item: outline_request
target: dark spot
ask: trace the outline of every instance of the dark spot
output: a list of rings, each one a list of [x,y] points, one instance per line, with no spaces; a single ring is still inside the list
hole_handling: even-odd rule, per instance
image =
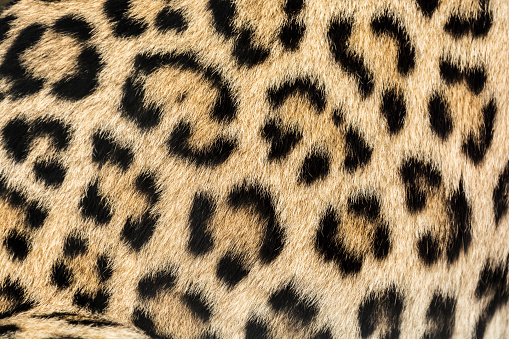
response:
[[[497,113],[497,106],[495,100],[491,99],[488,104],[485,105],[482,110],[483,118],[483,122],[476,136],[472,133],[468,136],[467,140],[463,142],[462,149],[463,153],[468,156],[475,165],[480,164],[484,158],[487,151],[491,144],[493,138],[495,117]]]
[[[246,332],[245,338],[248,339],[269,339],[270,337],[270,331],[268,326],[267,323],[257,318],[250,318],[247,322],[245,326],[245,334]]]
[[[329,154],[325,152],[318,150],[313,150],[307,155],[302,164],[301,168],[299,172],[299,182],[303,182],[308,185],[309,185],[316,181],[316,180],[325,178],[329,172],[331,160]]]
[[[404,76],[408,75],[411,70],[415,67],[415,49],[405,28],[402,22],[394,16],[396,15],[385,12],[372,19],[371,26],[372,30],[377,34],[380,35],[384,34],[396,40],[398,47],[397,56],[398,60],[397,67],[399,73]]]
[[[129,12],[131,5],[131,0],[107,0],[104,4],[104,11],[114,29],[114,33],[116,37],[125,38],[135,37],[140,35],[147,29],[148,25],[143,21],[129,17],[128,11]]]
[[[0,325],[0,336],[7,336],[9,337],[15,333],[21,330],[21,328],[14,324],[7,324],[5,325]]]
[[[0,196],[12,206],[18,208],[23,207],[27,205],[27,199],[23,193],[13,188],[9,188],[7,185],[7,179],[0,174]]]
[[[88,240],[82,237],[76,233],[68,235],[65,241],[63,250],[66,257],[74,258],[75,257],[83,254],[87,251],[88,247]]]
[[[162,293],[172,289],[175,285],[177,277],[175,272],[172,269],[164,271],[159,271],[154,273],[150,273],[141,278],[138,284],[137,289],[138,293],[142,299],[152,299],[156,297],[159,293]]]
[[[113,139],[113,138],[110,134],[100,131],[96,131],[93,136],[93,147],[92,160],[102,165],[108,162],[119,166],[122,170],[126,171],[134,160],[134,152],[129,148],[122,145]]]
[[[311,105],[315,108],[318,113],[320,113],[326,108],[326,97],[323,85],[320,84],[309,77],[299,77],[284,82],[280,85],[269,88],[267,94],[268,100],[272,108],[276,109],[282,106],[285,101],[291,96],[295,94],[298,94],[308,100]]]
[[[445,296],[436,291],[426,313],[426,319],[428,323],[428,327],[422,339],[444,339],[451,338],[453,334],[455,323],[455,315],[456,301],[453,297]]]
[[[188,24],[186,19],[181,11],[173,10],[169,7],[165,7],[161,12],[159,12],[156,18],[155,24],[158,30],[162,32],[166,32],[171,30],[175,30],[178,34],[184,31],[188,28]]]
[[[270,52],[271,51],[267,49],[260,46],[254,46],[253,41],[254,33],[252,29],[248,28],[244,28],[239,33],[235,40],[234,48],[232,54],[236,59],[240,66],[252,67],[263,62],[268,58]]]
[[[499,176],[496,187],[495,188],[493,194],[494,212],[496,225],[498,226],[500,221],[506,214],[508,209],[509,203],[508,195],[509,191],[509,162],[507,163],[503,171]]]
[[[288,284],[283,288],[278,290],[271,294],[269,298],[269,303],[275,312],[284,312],[292,319],[304,325],[309,324],[317,314],[318,310],[315,304],[311,301],[298,295],[297,291],[293,288],[292,284]]]
[[[400,338],[401,317],[404,306],[404,298],[394,287],[390,287],[384,290],[370,293],[363,301],[359,307],[358,316],[358,321],[362,338],[368,338],[374,333],[377,328],[381,327],[381,338]]]
[[[30,149],[30,145],[32,141],[32,135],[30,132],[30,125],[23,119],[19,118],[15,118],[7,123],[2,129],[2,136],[4,147],[9,155],[13,157],[18,163],[25,160],[28,154]]]
[[[7,277],[0,286],[0,296],[4,297],[4,301],[5,300],[11,303],[11,307],[5,311],[0,313],[0,319],[8,318],[18,313],[25,312],[31,309],[35,306],[35,302],[29,299],[28,299],[26,291],[18,280],[11,280],[10,277]]]
[[[351,51],[349,48],[348,41],[352,33],[353,21],[351,18],[343,18],[337,17],[332,20],[329,26],[327,36],[331,52],[336,62],[340,64],[342,69],[358,82],[358,88],[361,95],[364,98],[368,97],[373,92],[374,86],[374,76],[364,63],[364,59],[355,52]]]
[[[452,60],[446,58],[442,58],[439,63],[440,77],[449,85],[454,84],[461,81],[463,78],[463,73],[459,67],[459,66],[453,63]]]
[[[197,292],[186,292],[182,297],[184,302],[189,308],[193,313],[195,315],[200,318],[204,322],[208,322],[212,315],[212,311],[205,298],[201,293]]]
[[[449,228],[450,226],[450,235],[447,243],[446,250],[448,261],[449,263],[453,263],[458,259],[459,255],[462,250],[466,253],[472,240],[471,233],[471,215],[472,213],[471,208],[467,201],[463,186],[463,182],[461,179],[458,190],[456,190],[448,201],[448,207],[447,211],[450,219]]]
[[[29,204],[26,208],[26,222],[31,229],[39,229],[44,223],[49,213],[45,208],[39,206],[37,203],[34,202]]]
[[[353,213],[361,217],[363,217],[372,222],[376,221],[380,216],[380,203],[379,199],[375,196],[370,194],[361,194],[354,197],[350,197],[348,201],[348,208],[349,212]]]
[[[85,292],[80,290],[76,292],[73,299],[73,303],[78,306],[86,309],[94,313],[103,313],[108,306],[110,295],[105,289],[101,289],[95,293]]]
[[[455,38],[458,39],[472,32],[472,38],[479,38],[487,35],[493,23],[493,17],[491,12],[489,9],[489,0],[479,0],[480,10],[475,14],[470,17],[468,17],[456,12],[450,16],[445,25],[444,30]]]
[[[213,142],[198,149],[189,143],[193,133],[191,124],[180,121],[174,128],[167,143],[169,152],[178,157],[191,162],[198,166],[205,166],[214,167],[226,162],[237,146],[237,141],[221,136],[216,138]]]
[[[470,91],[476,95],[478,95],[483,91],[487,78],[486,72],[484,66],[479,65],[461,70],[459,66],[453,62],[450,58],[442,57],[439,64],[440,70],[440,74],[442,78],[447,83],[445,84],[451,85],[459,82],[465,80]]]
[[[435,190],[441,185],[442,179],[440,172],[436,168],[434,164],[412,157],[404,161],[400,169],[400,174],[405,184],[406,198],[406,205],[408,210],[413,213],[422,211],[426,205],[427,200],[426,195]]]
[[[444,97],[438,92],[434,92],[430,98],[428,104],[428,111],[430,119],[431,127],[434,133],[443,140],[445,141],[451,133],[453,126],[452,118],[449,106]]]
[[[59,33],[70,36],[83,42],[88,40],[92,37],[93,33],[93,29],[91,25],[82,18],[71,15],[67,15],[58,19],[55,23],[53,27],[54,30]]]
[[[333,339],[332,333],[331,333],[330,329],[326,328],[324,329],[322,329],[312,336],[311,339]]]
[[[405,99],[403,95],[394,89],[389,89],[383,93],[382,103],[380,109],[387,122],[389,131],[391,135],[397,134],[403,127],[405,122],[406,114],[406,108]]]
[[[316,249],[325,261],[334,261],[334,262],[344,274],[354,274],[360,271],[362,267],[363,260],[362,256],[358,256],[349,252],[345,247],[342,239],[338,239],[339,227],[341,221],[338,215],[333,209],[329,209],[321,219],[317,233],[315,243]]]
[[[484,88],[487,78],[486,72],[483,66],[477,66],[467,69],[464,73],[464,77],[471,92],[477,95],[481,93]]]
[[[216,30],[227,38],[231,38],[235,32],[234,21],[236,10],[235,3],[230,0],[208,0],[208,8],[212,13],[213,23]]]
[[[215,210],[215,203],[212,197],[204,193],[197,193],[194,198],[189,217],[190,233],[188,248],[194,255],[203,255],[212,249],[213,245],[213,240],[211,231],[208,228]]]
[[[427,18],[432,18],[433,14],[439,5],[439,0],[417,0],[417,3],[419,7],[423,13]]]
[[[370,161],[372,153],[372,149],[362,137],[358,130],[350,127],[347,130],[345,134],[346,148],[346,157],[343,164],[345,168],[348,172],[352,172],[356,171],[359,167],[363,167]]]
[[[222,257],[217,266],[216,275],[223,281],[227,284],[230,289],[236,286],[242,279],[248,275],[249,271],[244,265],[241,258],[239,256],[235,256],[231,253],[227,253]]]
[[[284,48],[293,51],[297,50],[305,32],[305,26],[295,19],[288,22],[283,25],[279,34],[279,37],[282,43]]]
[[[304,0],[285,0],[284,2],[283,9],[284,11],[289,17],[297,15],[303,9],[304,5]]]
[[[60,186],[65,178],[66,173],[67,169],[58,162],[48,161],[37,161],[34,165],[34,169],[35,175],[37,179],[42,181],[48,186],[56,188]]]
[[[11,25],[12,23],[16,18],[16,17],[12,15],[8,15],[0,19],[0,43],[4,41],[7,37],[8,34],[11,29]]]
[[[135,182],[137,190],[143,193],[147,198],[150,204],[154,204],[158,202],[160,198],[161,192],[157,186],[155,174],[147,171],[138,175]]]
[[[58,289],[66,289],[72,284],[73,280],[73,273],[71,269],[67,265],[61,261],[57,261],[53,266],[51,272],[51,279],[52,283],[58,287]]]
[[[137,80],[135,76],[129,76],[127,79],[123,87],[123,94],[121,104],[122,114],[132,120],[142,129],[150,129],[158,125],[162,116],[162,109],[154,104],[146,101],[145,96],[145,91],[141,82]]]
[[[140,251],[143,246],[150,240],[155,230],[156,225],[158,217],[152,215],[150,212],[145,212],[141,217],[136,219],[130,216],[124,225],[124,226],[121,232],[121,237],[132,249],[136,251]]]
[[[92,219],[96,222],[100,224],[106,224],[111,220],[112,214],[111,208],[106,198],[102,197],[99,192],[98,188],[98,184],[99,183],[95,182],[87,187],[85,195],[82,198],[80,202],[80,207],[83,217],[87,219]]]
[[[96,264],[100,282],[104,282],[110,279],[113,274],[113,265],[111,259],[109,258],[104,254],[99,256],[98,256]]]
[[[243,185],[234,187],[228,196],[228,203],[234,210],[242,208],[254,211],[265,221],[265,228],[263,232],[262,244],[259,253],[262,263],[267,264],[271,262],[280,254],[284,247],[284,231],[277,219],[274,203],[270,193],[258,184],[250,184],[244,183]]]
[[[438,241],[430,232],[426,232],[426,233],[422,235],[418,241],[417,246],[418,251],[420,259],[428,266],[435,264],[441,254],[441,252]]]
[[[23,261],[27,256],[31,248],[29,243],[29,239],[23,234],[16,230],[11,230],[8,234],[4,241],[4,245],[11,256],[14,260],[18,260]]]
[[[381,223],[377,228],[374,235],[373,240],[373,254],[377,260],[381,260],[385,259],[389,253],[391,248],[390,236],[389,231],[389,227],[385,223]]]
[[[270,145],[268,157],[269,161],[284,159],[298,143],[302,138],[302,133],[298,130],[294,128],[283,126],[280,120],[273,119],[266,122],[261,131],[262,136]]]

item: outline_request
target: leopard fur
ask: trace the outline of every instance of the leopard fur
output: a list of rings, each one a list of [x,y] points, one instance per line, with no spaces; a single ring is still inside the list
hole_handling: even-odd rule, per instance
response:
[[[15,338],[509,338],[508,278],[509,252],[509,3],[504,0],[315,0],[98,0],[19,0],[4,9],[0,17],[0,337]]]

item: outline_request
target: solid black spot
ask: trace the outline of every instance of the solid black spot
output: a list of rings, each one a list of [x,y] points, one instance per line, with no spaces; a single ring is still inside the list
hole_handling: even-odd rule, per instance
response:
[[[320,84],[316,81],[309,77],[299,77],[284,82],[281,84],[271,88],[269,88],[267,95],[269,103],[273,109],[279,108],[288,98],[294,94],[298,94],[306,98],[315,109],[320,113],[326,108],[326,98],[324,90],[324,86]]]
[[[431,96],[428,103],[428,111],[430,119],[431,127],[434,133],[438,136],[445,141],[452,131],[453,125],[450,109],[448,104],[443,96],[439,92],[434,92]]]
[[[156,18],[155,25],[159,31],[166,32],[170,30],[175,30],[178,34],[184,31],[188,28],[188,24],[186,19],[181,11],[172,10],[170,7],[166,7],[160,12],[159,12]]]
[[[1,197],[14,207],[23,207],[28,204],[27,203],[27,199],[23,193],[17,190],[12,188],[8,188],[6,178],[1,175],[0,176],[0,197]]]
[[[245,326],[246,339],[270,339],[270,334],[269,336],[270,331],[267,324],[263,321],[257,318],[250,318],[247,322]]]
[[[59,187],[62,183],[65,178],[66,172],[66,168],[57,162],[49,161],[37,161],[34,165],[34,169],[35,175],[37,179],[43,181],[47,186],[54,187]]]
[[[293,288],[292,284],[287,284],[285,287],[272,293],[269,299],[269,303],[275,312],[284,312],[292,319],[304,325],[309,324],[317,314],[318,312],[317,306],[311,301],[298,295],[297,291]]]
[[[111,220],[112,214],[111,208],[106,198],[102,197],[99,192],[98,188],[98,184],[99,183],[95,182],[87,187],[85,195],[82,198],[80,202],[80,207],[83,217],[87,219],[91,218],[96,222],[100,224],[106,224]]]
[[[137,219],[130,216],[124,225],[121,234],[122,239],[135,251],[140,251],[143,246],[150,240],[155,230],[156,225],[158,217],[152,215],[150,212],[147,212]]]
[[[392,14],[385,12],[371,20],[371,29],[378,35],[385,34],[396,40],[398,44],[398,49],[397,53],[398,63],[397,68],[399,73],[405,76],[415,67],[415,49],[410,40],[410,38],[403,24]]]
[[[318,253],[322,256],[325,261],[334,261],[335,263],[344,274],[354,274],[360,271],[362,267],[363,260],[362,256],[358,256],[349,252],[345,247],[342,239],[338,239],[338,228],[341,222],[337,214],[333,209],[329,209],[321,219],[317,232],[315,244]]]
[[[277,219],[274,203],[270,193],[258,184],[248,184],[244,183],[243,185],[234,187],[228,196],[228,204],[235,210],[240,208],[251,209],[259,215],[266,222],[263,234],[262,243],[259,253],[262,263],[267,264],[271,262],[280,254],[284,247],[284,231],[279,223]]]
[[[189,217],[190,235],[188,246],[189,251],[195,255],[203,255],[212,249],[214,243],[211,232],[208,228],[215,210],[215,202],[212,197],[205,193],[197,193],[194,198]]]
[[[482,162],[486,153],[492,142],[494,131],[494,122],[497,111],[497,106],[495,100],[491,99],[488,104],[485,105],[482,110],[483,118],[483,122],[476,136],[472,132],[462,146],[462,150],[472,161],[476,165]]]
[[[22,65],[21,57],[24,53],[26,51],[35,45],[41,39],[47,28],[41,24],[35,23],[23,29],[16,38],[5,54],[3,62],[0,66],[0,75],[7,77],[11,80],[12,84],[9,93],[15,100],[38,92],[43,88],[44,80],[36,77]]]
[[[53,84],[52,92],[59,98],[72,101],[80,100],[92,94],[97,87],[99,82],[98,79],[100,71],[104,68],[104,64],[98,51],[95,47],[90,46],[83,49],[77,58],[77,69],[73,75],[69,75]]]
[[[431,18],[433,14],[439,5],[439,0],[417,0],[418,5],[421,10],[426,17]]]
[[[444,30],[455,38],[458,39],[470,33],[472,33],[473,38],[479,38],[487,35],[493,23],[493,17],[491,11],[488,10],[489,4],[489,0],[479,0],[481,10],[471,17],[466,17],[458,13],[451,15],[444,26]]]
[[[471,208],[466,198],[463,186],[463,181],[460,181],[458,190],[454,192],[452,196],[448,201],[448,212],[450,220],[449,226],[450,228],[450,235],[447,243],[446,250],[448,261],[450,263],[454,263],[458,258],[461,251],[467,252],[472,239],[471,234],[471,215],[472,213]]]
[[[127,38],[139,36],[147,29],[148,25],[144,22],[140,20],[129,17],[128,15],[131,5],[131,0],[107,0],[104,4],[104,11],[110,22],[113,24],[115,37]]]
[[[131,75],[126,81],[123,88],[123,94],[121,103],[121,107],[123,114],[131,119],[142,129],[149,129],[158,125],[162,115],[162,110],[154,104],[145,102],[145,91],[142,84]]]
[[[58,289],[65,289],[69,287],[72,283],[74,278],[72,277],[74,276],[72,271],[66,264],[61,261],[57,261],[53,266],[51,272],[51,279],[52,283],[58,287]]]
[[[478,283],[476,287],[475,293],[476,299],[481,299],[490,293],[492,293],[498,289],[498,288],[503,287],[506,282],[507,274],[507,268],[502,265],[495,266],[487,262],[480,273]]]
[[[373,92],[374,86],[374,77],[372,73],[366,66],[362,57],[349,49],[348,42],[352,32],[353,22],[351,18],[342,18],[336,17],[331,22],[327,34],[328,41],[330,45],[330,49],[335,61],[339,63],[344,71],[346,72],[358,82],[358,86],[361,96],[364,98],[368,97]]]
[[[0,19],[0,42],[1,42],[7,38],[7,35],[9,32],[10,31],[12,22],[17,18],[12,15],[8,15]]]
[[[142,299],[151,299],[155,298],[158,294],[172,289],[175,285],[177,277],[175,272],[172,270],[168,270],[166,271],[160,271],[153,273],[148,274],[141,278],[138,284],[137,289],[138,293]]]
[[[155,339],[168,339],[172,338],[162,335],[158,334],[156,330],[156,326],[151,316],[145,311],[136,307],[132,315],[132,321],[135,326],[140,329],[148,336]]]
[[[382,338],[399,338],[401,322],[401,317],[404,306],[404,298],[394,287],[390,287],[382,291],[372,292],[365,298],[359,307],[358,316],[358,321],[362,338],[367,338],[371,336],[379,326],[383,325],[381,330]]]
[[[442,58],[439,63],[439,67],[441,78],[448,84],[453,84],[458,82],[462,80],[463,78],[463,74],[458,65],[454,64],[452,61],[446,58]]]
[[[426,319],[428,322],[428,327],[422,339],[444,339],[451,338],[454,330],[455,322],[455,315],[456,301],[453,297],[445,296],[436,291],[426,313]]]
[[[45,220],[47,217],[49,212],[44,208],[39,206],[37,203],[32,203],[27,206],[26,211],[26,222],[30,228],[34,229],[38,229],[39,228],[43,225]]]
[[[304,0],[285,0],[284,3],[283,9],[285,13],[289,16],[294,16],[296,15],[303,9],[304,5]]]
[[[88,240],[80,236],[79,234],[75,233],[68,235],[64,243],[63,253],[67,257],[73,258],[86,252],[88,248]]]
[[[509,205],[509,170],[509,162],[505,167],[503,171],[499,176],[496,186],[493,193],[494,213],[497,227],[502,218],[506,215]]]
[[[345,168],[348,172],[352,172],[356,171],[360,167],[364,166],[371,160],[372,149],[362,137],[358,130],[350,127],[347,130],[345,134],[346,148],[346,157],[343,163]]]
[[[417,246],[420,259],[428,266],[434,264],[438,259],[441,253],[438,241],[429,231],[421,236],[417,243]]]
[[[335,126],[339,128],[340,127],[341,127],[344,121],[344,114],[345,114],[342,108],[338,108],[334,110],[332,114],[332,119]]]
[[[464,72],[464,76],[470,91],[477,95],[481,93],[484,88],[487,78],[486,72],[483,66],[477,66],[468,69]]]
[[[29,152],[30,145],[32,141],[32,136],[30,132],[30,125],[24,120],[20,118],[15,118],[7,123],[2,129],[2,137],[4,146],[9,155],[13,157],[18,163],[25,160]]]
[[[381,223],[377,228],[374,235],[373,240],[373,254],[377,260],[381,260],[385,259],[389,253],[391,248],[391,244],[389,234],[389,228],[385,223]]]
[[[23,234],[15,230],[11,230],[8,234],[4,241],[4,245],[9,253],[13,259],[23,261],[27,256],[31,248],[29,243],[29,239]]]
[[[67,323],[71,325],[85,326],[94,328],[109,327],[117,327],[122,326],[118,323],[116,323],[108,320],[86,319],[67,319]]]
[[[216,333],[209,331],[202,333],[202,336],[201,334],[200,339],[220,339],[220,338]]]
[[[100,282],[104,282],[110,279],[113,274],[113,265],[111,259],[109,258],[104,254],[99,256],[98,256],[96,264]]]
[[[193,313],[195,315],[200,318],[204,322],[208,322],[212,314],[212,309],[208,304],[205,298],[201,293],[195,292],[186,292],[182,297],[184,302],[189,308]]]
[[[28,299],[26,291],[18,280],[11,280],[10,277],[7,277],[0,286],[0,296],[3,296],[5,301],[6,300],[11,303],[11,307],[5,311],[0,313],[0,319],[8,318],[18,313],[25,312],[33,308],[35,305],[34,301]]]
[[[55,31],[62,34],[71,36],[81,41],[86,41],[91,38],[93,33],[93,29],[91,25],[82,18],[70,15],[66,15],[58,19],[55,23],[53,27]]]
[[[400,174],[405,184],[406,197],[405,197],[407,209],[412,213],[419,212],[426,206],[426,194],[437,188],[441,185],[442,178],[440,173],[432,163],[428,162],[412,157],[404,161],[400,169]]]
[[[370,194],[362,194],[357,196],[348,198],[348,208],[349,212],[353,213],[368,220],[373,222],[377,220],[380,216],[380,203],[379,199],[375,196]]]
[[[222,257],[217,266],[216,275],[223,281],[231,288],[235,287],[242,279],[248,275],[249,271],[243,264],[241,258],[230,253],[227,253]]]
[[[85,292],[80,290],[76,292],[73,299],[73,303],[78,306],[86,309],[94,313],[103,313],[108,306],[110,295],[105,289],[101,289],[95,293]]]
[[[138,190],[144,194],[145,194],[150,204],[154,204],[158,202],[160,198],[161,192],[157,186],[156,182],[156,178],[154,174],[150,172],[144,172],[139,174],[137,178],[135,183]]]
[[[235,149],[237,145],[237,141],[226,137],[220,136],[216,138],[213,142],[198,149],[189,143],[193,133],[192,126],[188,123],[181,121],[174,128],[167,143],[169,152],[178,157],[191,162],[198,166],[205,166],[214,167],[223,163],[228,159]]]
[[[405,99],[402,93],[397,92],[395,89],[389,89],[383,93],[382,103],[380,109],[387,122],[389,131],[391,135],[397,134],[403,127],[405,122],[406,114],[406,108]]]
[[[92,160],[102,165],[108,162],[118,165],[124,171],[128,169],[132,162],[134,157],[133,151],[127,147],[123,146],[113,139],[113,137],[107,133],[96,131],[93,136],[93,147]]]
[[[6,336],[10,337],[12,335],[16,332],[21,330],[21,328],[14,324],[7,324],[5,325],[1,325],[0,328],[0,336]]]
[[[234,25],[234,18],[236,13],[236,9],[234,1],[229,0],[209,0],[208,5],[208,9],[212,12],[213,24],[216,30],[227,38],[229,38],[233,36],[235,30]]]
[[[253,37],[254,33],[252,29],[248,28],[244,28],[239,33],[235,40],[234,48],[232,54],[236,59],[240,66],[252,67],[263,62],[268,58],[270,52],[271,51],[267,49],[260,46],[255,46],[253,43]]]
[[[299,172],[299,181],[309,185],[317,180],[325,178],[329,172],[331,160],[329,154],[322,151],[317,150],[313,150],[307,155],[302,164],[301,168]]]
[[[331,333],[330,329],[326,328],[327,329],[322,329],[317,333],[310,338],[312,339],[333,339],[333,337]]]
[[[282,26],[279,37],[285,49],[289,50],[294,51],[298,48],[301,41],[304,35],[305,31],[305,26],[297,20],[291,20]]]
[[[302,133],[295,128],[283,126],[280,120],[273,119],[266,122],[261,131],[262,136],[270,145],[268,157],[270,161],[282,159],[286,157],[302,138]]]

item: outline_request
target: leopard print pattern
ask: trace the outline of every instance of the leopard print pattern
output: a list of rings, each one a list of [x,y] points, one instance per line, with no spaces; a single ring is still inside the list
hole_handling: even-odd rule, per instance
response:
[[[509,3],[504,0],[318,0],[99,0],[15,0],[0,16],[0,337],[13,338],[509,338],[509,221],[507,214],[509,199]]]

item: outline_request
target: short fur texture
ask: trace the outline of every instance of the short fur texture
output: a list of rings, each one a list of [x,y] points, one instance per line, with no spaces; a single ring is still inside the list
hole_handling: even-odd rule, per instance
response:
[[[206,0],[99,0],[19,0],[0,13],[0,337],[18,338],[508,338],[509,169],[509,3],[504,0]]]

